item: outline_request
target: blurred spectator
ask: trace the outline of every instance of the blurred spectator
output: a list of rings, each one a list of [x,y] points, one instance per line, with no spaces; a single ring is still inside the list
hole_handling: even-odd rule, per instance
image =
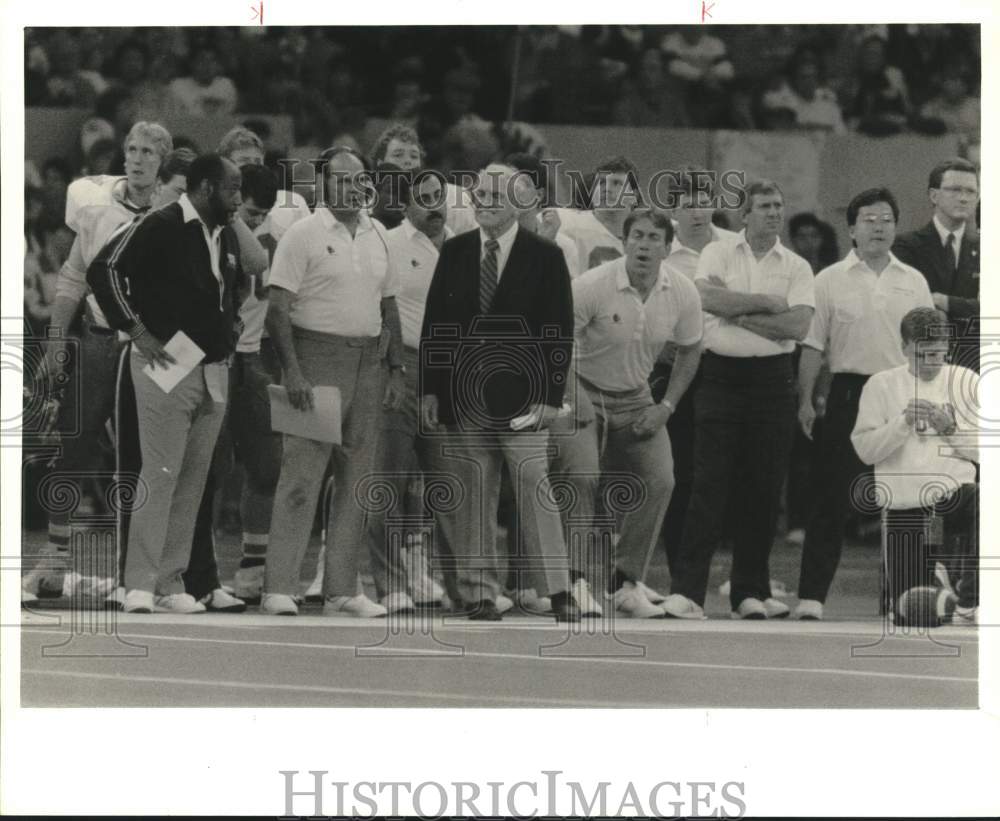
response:
[[[109,88],[109,83],[103,73],[103,67],[108,51],[109,34],[113,29],[90,27],[72,29],[72,36],[77,40],[80,56],[80,75],[92,85],[95,91],[99,95]]]
[[[91,144],[85,155],[85,161],[82,171],[85,176],[111,175],[118,159],[119,149],[118,145],[114,140],[102,137]]]
[[[42,216],[45,206],[41,191],[31,187],[26,187],[24,203],[24,228],[25,248],[24,271],[24,301],[25,315],[36,335],[42,335],[47,321],[51,315],[51,307],[54,299],[58,268],[48,256],[46,233],[42,225]]]
[[[794,215],[789,221],[789,235],[792,249],[808,261],[814,274],[838,261],[840,257],[835,231],[831,225],[821,220],[810,211]]]
[[[788,110],[793,116],[792,127],[829,130],[839,134],[847,132],[835,93],[825,84],[819,59],[812,51],[804,50],[798,53],[793,60],[786,77],[782,78],[776,88],[763,94],[762,106],[766,110]]]
[[[95,86],[80,69],[80,48],[75,35],[60,29],[48,39],[45,49],[49,66],[45,84],[45,93],[41,104],[46,106],[91,108],[99,95]]]
[[[972,56],[969,39],[966,35],[970,27],[951,26],[945,25],[909,24],[890,26],[888,31],[887,54],[890,62],[901,70],[906,78],[911,102],[918,109],[936,93],[935,81],[937,73],[941,67],[964,56]]]
[[[424,76],[423,64],[419,57],[414,56],[403,59],[395,66],[392,73],[392,83],[386,115],[387,119],[414,127],[417,125],[421,108],[426,104],[427,98],[423,88]]]
[[[684,99],[677,86],[667,74],[660,51],[654,47],[645,51],[625,82],[614,113],[615,124],[633,126],[679,127],[687,125],[688,119]]]
[[[43,206],[40,222],[44,230],[53,229],[62,224],[65,218],[66,198],[66,191],[73,177],[71,166],[68,161],[60,157],[48,158],[42,168],[42,184],[41,195]]]
[[[911,109],[906,81],[900,69],[887,64],[885,40],[878,36],[869,36],[860,43],[851,104],[847,112],[849,122],[852,128],[873,136],[882,136],[898,133],[905,129]]]
[[[237,105],[237,91],[229,77],[221,76],[217,50],[209,45],[201,45],[194,53],[190,63],[191,75],[173,80],[169,87],[172,101],[179,113],[194,116],[230,116],[235,112]]]
[[[129,38],[119,45],[112,62],[113,81],[129,89],[134,90],[146,79],[149,65],[149,50],[143,42],[136,38]]]
[[[728,104],[728,87],[735,73],[722,40],[708,33],[704,27],[683,26],[663,38],[660,47],[668,60],[668,73],[681,82],[694,126],[709,127],[726,124]]]
[[[940,76],[940,93],[924,104],[920,111],[921,116],[926,119],[940,122],[948,132],[961,134],[967,144],[978,144],[980,140],[980,99],[970,94],[967,80],[960,64],[953,62],[946,65]]]

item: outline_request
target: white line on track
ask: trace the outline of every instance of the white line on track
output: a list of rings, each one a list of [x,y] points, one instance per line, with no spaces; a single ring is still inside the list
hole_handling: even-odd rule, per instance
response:
[[[144,682],[154,684],[171,684],[236,689],[286,691],[336,695],[356,695],[370,697],[388,696],[435,700],[453,700],[480,704],[493,702],[516,705],[537,704],[541,705],[598,708],[607,708],[609,703],[596,700],[563,699],[459,693],[448,693],[376,689],[370,687],[360,688],[346,688],[317,685],[305,685],[236,681],[224,681],[168,677],[136,676],[123,677],[110,674],[32,669],[23,669],[21,674],[30,675],[98,680],[111,680],[121,683]],[[615,702],[614,707],[641,708],[679,706],[658,702]]]
[[[836,622],[766,621],[741,621],[718,619],[703,621],[615,618],[612,629],[617,633],[635,635],[689,634],[766,635],[798,637],[821,637],[884,638],[900,641],[946,640],[950,643],[978,643],[978,631],[970,628],[943,626],[931,632],[914,635],[885,632],[881,620]],[[386,629],[387,625],[427,625],[430,621],[402,619],[396,622],[379,619],[301,615],[293,618],[253,614],[213,614],[206,617],[168,614],[145,615],[116,613],[114,618],[120,626],[143,624],[167,626],[179,625],[220,629],[342,627],[355,629],[374,627]],[[435,616],[433,620],[434,631],[474,632],[472,633],[519,631],[567,632],[567,626],[548,619],[511,618],[500,623],[471,623],[456,617]],[[22,611],[22,624],[36,626],[41,618],[64,614],[68,622],[68,610]]]
[[[611,664],[620,668],[626,664],[663,668],[718,670],[733,672],[787,673],[800,674],[945,682],[977,684],[978,678],[827,668],[814,668],[665,661],[641,658],[578,656],[540,656],[536,654],[525,654],[462,650],[462,655],[445,656],[438,650],[415,648],[400,648],[400,652],[410,656],[421,655],[442,659],[453,658],[481,658],[526,661],[598,664]],[[168,636],[153,634],[123,633],[124,638],[158,641],[272,647],[280,648],[356,652],[357,645],[330,644],[184,636]],[[51,634],[50,631],[25,628],[22,632]],[[380,658],[392,659],[391,655],[387,653]],[[373,650],[373,657],[377,657],[377,650]]]

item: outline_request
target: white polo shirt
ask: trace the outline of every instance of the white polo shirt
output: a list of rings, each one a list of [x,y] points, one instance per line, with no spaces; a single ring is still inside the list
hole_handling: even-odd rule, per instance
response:
[[[695,280],[716,276],[721,278],[729,290],[747,293],[772,295],[784,298],[790,308],[802,305],[814,307],[814,276],[808,262],[787,248],[777,238],[771,249],[758,262],[745,236],[745,232],[740,232],[736,241],[711,243],[704,248],[698,263]],[[705,349],[720,355],[732,357],[762,357],[794,352],[795,343],[792,339],[777,341],[767,339],[714,314],[705,313]]]
[[[657,358],[667,341],[683,346],[695,344],[702,338],[702,310],[700,297],[694,283],[666,263],[661,265],[659,277],[644,302],[629,281],[625,257],[605,263],[583,274],[573,281],[575,328],[575,354],[577,371],[585,380],[604,390],[617,392],[637,389],[645,384]]]
[[[888,265],[878,275],[852,249],[843,260],[822,270],[815,278],[815,311],[809,333],[802,343],[820,351],[827,350],[831,372],[869,375],[902,365],[906,361],[901,348],[900,321],[905,314],[917,307],[933,308],[933,301],[926,280],[919,271],[902,263],[890,253]]]
[[[399,287],[397,302],[401,321],[403,344],[416,350],[419,346],[427,295],[440,253],[431,240],[421,231],[417,230],[407,218],[400,225],[387,232],[387,242],[390,252],[390,264]],[[455,234],[445,225],[445,239],[449,239]]]
[[[684,274],[689,279],[693,280],[696,274],[698,262],[701,256],[701,252],[682,244],[679,240],[676,232],[677,228],[674,221],[675,234],[671,246],[668,260],[672,267]],[[740,235],[735,232],[720,228],[713,224],[710,229],[712,238],[710,242],[721,241],[738,241]]]
[[[385,227],[362,212],[354,236],[324,207],[290,226],[277,245],[268,285],[284,288],[296,295],[291,311],[291,324],[302,329],[343,336],[371,337],[380,335],[382,325],[380,299],[397,296],[398,284],[389,263]]]
[[[624,255],[624,248],[621,238],[614,235],[595,217],[592,211],[558,208],[556,212],[560,219],[560,234],[564,234],[576,244],[578,263],[583,272],[610,260]]]
[[[874,465],[874,471],[883,506],[893,509],[909,509],[929,506],[958,489],[959,485],[976,481],[974,464],[954,454],[953,447],[965,437],[976,438],[979,417],[978,375],[969,369],[946,364],[932,381],[926,382],[911,374],[907,364],[873,375],[862,390],[856,424],[851,439],[859,457],[864,463]],[[911,399],[926,399],[937,404],[950,404],[954,410],[957,432],[951,437],[940,436],[930,426],[925,432],[918,432],[906,424],[903,412]]]

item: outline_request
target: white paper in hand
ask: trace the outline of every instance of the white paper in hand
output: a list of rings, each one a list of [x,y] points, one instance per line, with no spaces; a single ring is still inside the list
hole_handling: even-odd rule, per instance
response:
[[[183,331],[179,331],[165,344],[164,349],[173,356],[175,362],[164,367],[158,366],[154,369],[150,363],[142,371],[167,394],[189,373],[201,362],[205,354]]]
[[[292,406],[284,386],[268,385],[268,392],[270,400],[272,430],[313,440],[341,444],[341,394],[336,386],[313,386],[314,409],[310,411],[302,411]]]

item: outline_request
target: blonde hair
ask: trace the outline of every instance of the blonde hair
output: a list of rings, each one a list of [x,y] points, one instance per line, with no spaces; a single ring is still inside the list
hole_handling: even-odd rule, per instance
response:
[[[168,130],[158,123],[139,121],[134,124],[125,138],[123,146],[126,151],[129,143],[141,137],[147,138],[154,143],[162,161],[173,149],[173,140]]]

